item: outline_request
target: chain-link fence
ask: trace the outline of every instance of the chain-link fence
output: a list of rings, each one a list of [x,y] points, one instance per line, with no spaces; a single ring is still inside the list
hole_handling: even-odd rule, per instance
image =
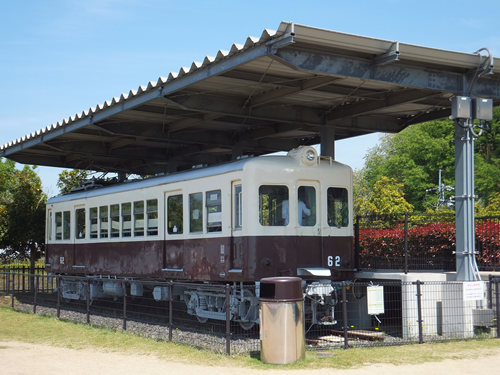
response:
[[[227,354],[239,354],[260,351],[259,322],[235,320],[241,310],[250,311],[250,298],[247,306],[242,306],[243,296],[259,296],[259,286],[220,285],[149,281],[141,281],[140,285],[134,280],[109,279],[108,283],[95,283],[96,278],[58,276],[24,275],[33,281],[36,289],[16,288],[20,274],[0,273],[2,294],[11,296],[11,307],[16,310],[52,316],[64,320],[116,330],[126,330],[135,334],[159,340],[176,342]],[[338,282],[316,285],[316,290],[323,290],[328,293],[323,296],[305,294],[305,313],[306,347],[310,349],[346,348],[357,346],[393,345],[479,338],[500,338],[500,278],[491,276],[489,280],[481,283],[445,282]],[[312,325],[313,308],[323,305],[329,300],[330,319]],[[61,282],[72,283],[72,290],[80,289],[80,299],[63,298],[60,286]],[[96,284],[102,285],[102,289],[96,290]]]

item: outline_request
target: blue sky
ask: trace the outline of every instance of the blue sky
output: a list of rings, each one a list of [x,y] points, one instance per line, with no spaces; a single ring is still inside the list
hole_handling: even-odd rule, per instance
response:
[[[245,1],[93,0],[78,1],[68,0],[0,1],[0,145],[73,115],[158,78],[203,59],[206,55],[215,55],[219,49],[229,49],[233,43],[243,43],[248,36],[260,36],[264,29],[276,29],[283,20],[331,30],[437,48],[467,52],[474,52],[483,47],[489,47],[495,57],[500,57],[500,0],[484,0],[480,2],[438,0],[316,1]],[[362,168],[366,151],[377,143],[378,134],[337,142],[336,159],[357,169]],[[38,168],[46,192],[52,195],[58,193],[55,184],[59,168]]]

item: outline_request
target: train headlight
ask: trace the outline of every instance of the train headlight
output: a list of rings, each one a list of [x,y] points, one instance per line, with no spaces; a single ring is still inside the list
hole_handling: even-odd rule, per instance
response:
[[[301,147],[291,150],[288,154],[289,157],[292,157],[298,161],[303,165],[311,166],[317,164],[318,160],[318,155],[316,149],[312,147],[308,146],[301,146]]]
[[[314,162],[316,158],[316,154],[314,150],[308,149],[310,150],[307,150],[305,155],[308,161],[313,162]]]

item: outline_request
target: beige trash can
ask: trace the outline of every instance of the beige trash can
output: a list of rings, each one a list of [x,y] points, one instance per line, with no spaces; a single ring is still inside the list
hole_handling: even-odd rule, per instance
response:
[[[260,284],[260,329],[261,351],[261,360],[266,363],[273,364],[286,364],[293,363],[305,358],[304,299],[302,291],[302,280],[297,277],[274,277],[261,279]]]

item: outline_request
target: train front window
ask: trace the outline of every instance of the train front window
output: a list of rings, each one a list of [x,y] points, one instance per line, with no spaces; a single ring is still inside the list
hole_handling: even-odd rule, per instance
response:
[[[134,202],[134,237],[139,237],[144,236],[144,202],[142,201],[136,201],[138,202]]]
[[[66,240],[70,239],[70,229],[71,225],[70,216],[70,211],[64,211],[63,214],[63,239]]]
[[[316,189],[311,186],[302,186],[298,188],[298,204],[297,208],[298,214],[298,224],[301,226],[314,226],[316,223]]]
[[[100,207],[99,208],[100,230],[100,238],[108,238],[108,225],[109,221],[108,212],[108,206],[102,206]]]
[[[97,207],[92,207],[94,208],[90,208],[89,214],[90,218],[90,238],[97,238],[98,236],[98,211]]]
[[[121,207],[122,209],[122,214],[121,212],[122,218],[122,237],[131,237],[131,203],[123,203]]]
[[[275,185],[263,185],[259,187],[259,221],[262,226],[281,226],[288,225],[288,209],[289,191],[287,186]]]
[[[169,196],[167,200],[167,206],[168,226],[167,230],[169,234],[183,234],[183,195],[176,195],[174,196]]]
[[[189,194],[190,221],[190,233],[203,232],[203,195],[204,194],[200,193]]]
[[[119,204],[115,204],[110,206],[110,218],[111,222],[110,231],[110,237],[113,238],[119,237],[120,233],[120,215]]]
[[[152,200],[148,200],[147,203],[147,235],[149,236],[158,235],[158,202],[157,198]]]
[[[76,234],[76,239],[85,239],[86,231],[86,219],[85,210],[86,209],[82,208],[80,209],[76,209],[75,213],[76,219],[76,226],[75,230]]]
[[[328,225],[331,227],[347,227],[349,223],[348,196],[347,189],[343,188],[336,188],[330,187],[327,192],[328,198],[327,212],[328,214]]]
[[[222,220],[221,197],[221,190],[215,190],[206,192],[207,221],[207,232],[217,232],[222,230]]]

